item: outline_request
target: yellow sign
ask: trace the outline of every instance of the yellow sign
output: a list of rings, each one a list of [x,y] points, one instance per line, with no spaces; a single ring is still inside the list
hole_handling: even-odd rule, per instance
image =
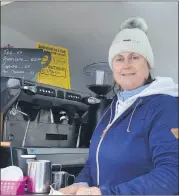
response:
[[[48,66],[47,66],[40,71],[37,75],[37,81],[40,83],[46,84],[50,85],[64,88],[69,89],[71,88],[70,81],[69,61],[68,60],[68,49],[57,46],[55,46],[47,44],[37,42],[36,45],[37,48],[40,48],[44,50],[45,51],[49,51],[51,54],[51,61]],[[45,56],[42,60],[42,64],[47,61],[47,56]]]

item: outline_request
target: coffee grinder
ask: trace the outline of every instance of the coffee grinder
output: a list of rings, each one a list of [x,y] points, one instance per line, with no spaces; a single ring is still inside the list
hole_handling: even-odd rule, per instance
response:
[[[113,79],[112,72],[107,62],[101,62],[97,63],[94,63],[87,66],[83,69],[83,73],[85,77],[86,85],[87,88],[95,94],[94,97],[99,101],[96,101],[96,104],[92,103],[89,108],[88,113],[89,122],[93,122],[88,125],[91,126],[90,129],[94,130],[94,129],[96,125],[99,121],[106,107],[111,103],[111,99],[109,98],[107,98],[107,94],[111,91],[113,82]]]

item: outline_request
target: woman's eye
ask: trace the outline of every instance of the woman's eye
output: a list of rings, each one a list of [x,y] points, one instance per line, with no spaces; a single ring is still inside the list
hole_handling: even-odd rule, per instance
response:
[[[119,58],[116,60],[121,62],[122,60],[123,59]]]
[[[132,56],[132,59],[135,60],[139,59],[139,57],[137,56]]]

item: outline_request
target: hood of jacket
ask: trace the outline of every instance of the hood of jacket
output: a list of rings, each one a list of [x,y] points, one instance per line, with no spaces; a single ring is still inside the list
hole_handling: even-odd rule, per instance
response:
[[[145,97],[145,96],[161,94],[167,95],[175,97],[178,97],[179,93],[178,92],[178,84],[176,84],[172,78],[168,77],[156,77],[155,80],[149,86],[139,93],[129,98],[130,99],[135,99],[139,97]]]

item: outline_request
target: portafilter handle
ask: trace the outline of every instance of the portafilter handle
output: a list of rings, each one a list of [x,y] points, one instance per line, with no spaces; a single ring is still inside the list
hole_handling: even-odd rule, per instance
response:
[[[90,105],[97,104],[101,102],[101,100],[95,97],[89,96],[91,97],[85,97],[82,99],[82,103],[83,102],[86,104]]]

